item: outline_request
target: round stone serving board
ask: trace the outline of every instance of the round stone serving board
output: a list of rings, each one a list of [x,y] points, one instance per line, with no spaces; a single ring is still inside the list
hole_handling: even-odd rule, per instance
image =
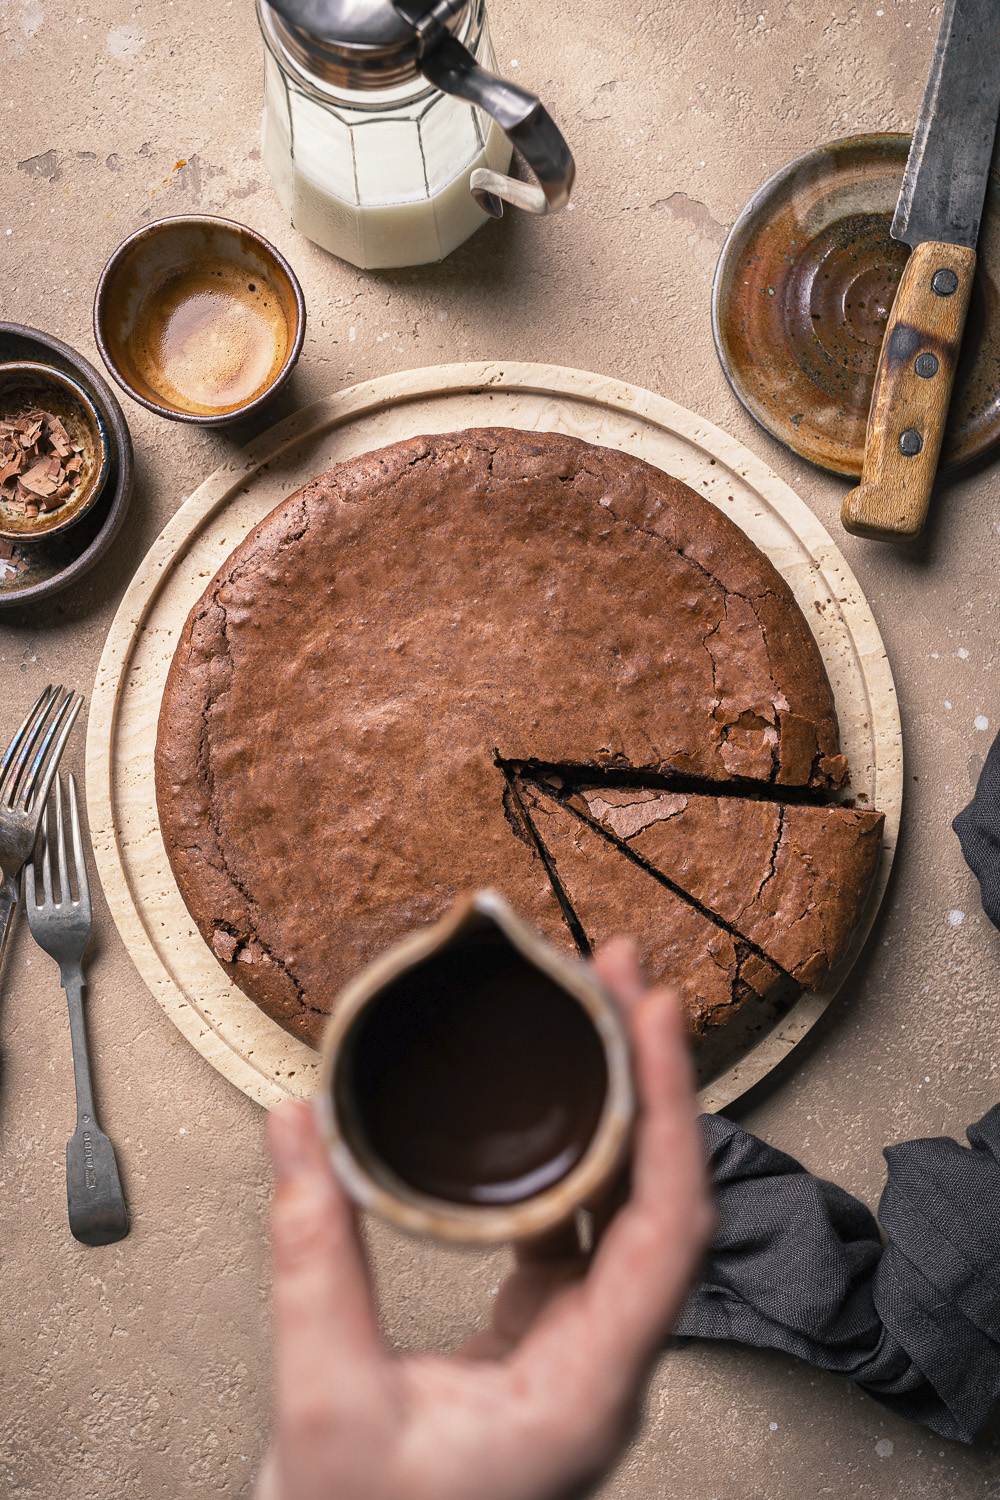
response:
[[[747,450],[708,422],[656,394],[594,374],[541,364],[461,363],[400,373],[359,384],[312,404],[263,434],[214,473],[182,504],[139,567],[114,620],[99,666],[87,736],[87,795],[96,860],[109,904],[128,951],[156,999],[190,1042],[225,1077],[262,1105],[315,1091],[319,1056],[274,1023],[228,979],[196,929],[176,888],[158,825],[153,782],[154,745],[163,684],[186,616],[226,556],[279,501],[338,461],[416,434],[492,425],[565,433],[633,453],[685,481],[739,523],[785,576],[817,637],[835,693],[843,741],[852,769],[851,792],[886,813],[885,839],[879,873],[853,944],[825,991],[803,995],[782,1018],[748,1034],[737,1055],[724,1058],[699,1099],[704,1110],[724,1108],[774,1068],[819,1019],[842,983],[870,928],[888,881],[899,825],[902,791],[902,738],[895,688],[878,627],[854,576],[824,528],[791,489]]]

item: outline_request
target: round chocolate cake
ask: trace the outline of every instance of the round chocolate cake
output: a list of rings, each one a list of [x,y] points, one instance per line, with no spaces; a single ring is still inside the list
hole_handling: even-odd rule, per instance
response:
[[[745,1001],[820,983],[850,935],[877,861],[882,818],[832,801],[846,776],[831,691],[815,641],[786,584],[759,550],[720,511],[677,480],[631,456],[560,435],[486,429],[413,439],[344,463],[285,500],[231,554],[189,616],[170,671],[158,725],[156,780],[160,822],[176,881],[199,929],[237,985],[289,1031],[315,1044],[340,986],[362,965],[415,926],[437,918],[460,890],[492,885],[554,941],[585,951],[616,931],[636,936],[650,976],[678,984],[695,1032],[723,1022]]]

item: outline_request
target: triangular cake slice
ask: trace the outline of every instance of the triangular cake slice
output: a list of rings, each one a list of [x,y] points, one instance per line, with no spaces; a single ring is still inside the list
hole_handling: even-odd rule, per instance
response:
[[[569,805],[599,826],[608,836],[626,846],[634,855],[746,938],[804,987],[817,988],[843,952],[860,917],[879,858],[884,820],[883,813],[839,805],[818,805],[635,788],[589,786],[569,793]]]
[[[520,800],[570,912],[567,919],[586,935],[588,944],[595,948],[612,936],[624,934],[636,939],[644,972],[650,981],[677,985],[692,1031],[701,1033],[727,1022],[746,1000],[756,997],[779,1000],[798,991],[778,967],[683,899],[558,799],[531,783],[520,784]]]

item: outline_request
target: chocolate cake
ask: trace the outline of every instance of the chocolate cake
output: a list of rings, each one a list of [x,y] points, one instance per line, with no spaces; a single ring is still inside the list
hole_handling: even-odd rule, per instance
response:
[[[637,882],[653,922],[677,931],[645,938],[652,968],[690,965],[681,982],[695,1027],[722,1020],[744,998],[791,976],[811,984],[837,953],[858,915],[877,849],[877,819],[868,827],[864,858],[849,838],[794,833],[782,799],[841,828],[843,809],[804,806],[829,801],[846,777],[831,691],[815,641],[784,580],[737,526],[686,486],[634,457],[558,435],[489,429],[413,439],[341,464],[280,504],[226,561],[189,615],[164,690],[155,760],[160,825],[178,886],[201,932],[233,980],[287,1029],[315,1044],[337,990],[361,965],[412,928],[439,916],[459,890],[492,884],[554,941],[586,948],[600,933],[640,927]],[[624,780],[757,808],[760,827],[737,873],[727,832],[709,813],[667,833],[669,818],[624,834],[585,798]],[[572,837],[574,865],[586,845],[596,899],[584,901],[595,935],[573,914],[527,804],[531,785]],[[654,843],[694,825],[687,886],[663,882],[677,864],[675,846]],[[538,783],[555,768],[561,784],[555,800]],[[773,851],[778,879],[759,878]]]

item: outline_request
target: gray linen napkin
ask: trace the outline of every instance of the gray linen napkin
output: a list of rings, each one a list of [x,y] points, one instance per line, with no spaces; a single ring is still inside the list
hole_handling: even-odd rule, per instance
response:
[[[971,1442],[1000,1398],[1000,1105],[968,1130],[969,1148],[946,1137],[918,1140],[887,1147],[888,1180],[875,1218],[865,1205],[842,1189],[807,1172],[797,1161],[720,1116],[701,1117],[718,1206],[719,1225],[702,1278],[683,1309],[676,1331],[680,1336],[723,1340],[787,1352],[819,1368],[843,1373],[888,1407],[946,1437]]]

